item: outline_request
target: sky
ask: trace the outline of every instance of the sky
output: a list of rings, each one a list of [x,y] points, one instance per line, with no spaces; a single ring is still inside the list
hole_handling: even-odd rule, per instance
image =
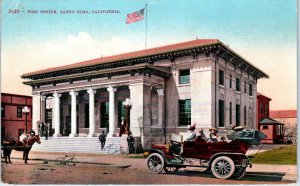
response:
[[[69,64],[115,54],[145,49],[146,27],[146,20],[130,24],[125,24],[127,14],[140,10],[147,4],[147,44],[148,48],[197,39],[218,39],[270,76],[270,79],[259,79],[258,84],[258,91],[272,99],[270,106],[271,110],[290,109],[296,109],[297,103],[297,42],[296,38],[297,30],[296,23],[297,19],[296,6],[296,0],[169,0],[153,0],[149,1],[141,0],[36,0],[2,0],[1,7],[1,92],[31,95],[31,87],[23,85],[20,76],[25,73],[47,68]],[[101,10],[111,10],[116,13],[92,13]],[[55,10],[57,14],[47,13],[41,13],[45,10]],[[77,13],[77,10],[90,12],[88,13]],[[75,13],[63,14],[67,11],[75,11]],[[39,13],[28,13],[36,10]]]

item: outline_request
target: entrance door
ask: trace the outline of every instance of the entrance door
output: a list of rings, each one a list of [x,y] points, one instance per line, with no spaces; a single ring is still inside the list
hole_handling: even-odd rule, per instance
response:
[[[101,126],[99,127],[103,128],[106,128],[108,132],[109,130],[109,102],[101,102],[100,108],[101,122]]]

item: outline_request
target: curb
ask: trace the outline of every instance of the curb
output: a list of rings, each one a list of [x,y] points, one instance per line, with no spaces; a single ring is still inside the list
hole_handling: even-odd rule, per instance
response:
[[[297,175],[293,174],[286,174],[282,179],[282,181],[291,182],[295,182],[296,184],[297,180]]]

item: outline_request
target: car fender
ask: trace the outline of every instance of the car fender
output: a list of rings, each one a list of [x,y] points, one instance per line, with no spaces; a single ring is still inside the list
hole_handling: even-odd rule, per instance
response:
[[[163,151],[156,149],[150,149],[150,154],[155,153],[156,153],[160,154],[163,158],[165,162],[165,163],[169,164],[170,163],[166,157],[165,153]]]

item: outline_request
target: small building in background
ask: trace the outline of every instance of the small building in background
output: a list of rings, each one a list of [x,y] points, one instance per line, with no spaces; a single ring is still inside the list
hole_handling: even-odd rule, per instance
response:
[[[30,96],[21,95],[5,93],[1,93],[1,139],[5,138],[5,137],[9,138],[11,137],[15,139],[19,139],[20,135],[25,132],[26,128],[26,116],[22,111],[25,106],[27,106],[28,107],[30,111],[27,116],[27,124],[28,132],[32,127],[32,97]]]
[[[285,128],[285,133],[286,139],[285,139],[287,143],[296,142],[297,132],[297,110],[295,109],[293,110],[271,110],[270,113],[270,117],[271,117],[284,124],[285,124],[284,130]]]
[[[272,99],[258,92],[257,93],[257,129],[267,135],[267,139],[266,137],[262,142],[262,143],[273,144],[280,143],[284,143],[284,125],[281,121],[277,121],[270,116],[270,109],[269,104]]]

